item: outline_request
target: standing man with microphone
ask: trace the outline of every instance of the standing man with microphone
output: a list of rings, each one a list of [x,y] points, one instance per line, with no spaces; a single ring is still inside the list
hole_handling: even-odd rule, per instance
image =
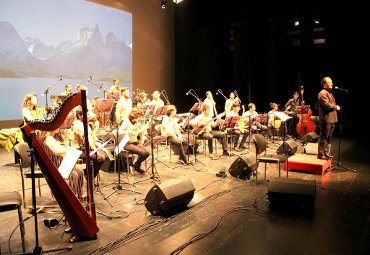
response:
[[[329,77],[324,77],[321,82],[323,89],[319,92],[318,97],[318,103],[319,119],[320,131],[318,145],[318,158],[327,160],[333,157],[330,153],[331,145],[331,141],[335,126],[338,121],[337,111],[340,111],[340,106],[337,105],[334,97],[331,92],[333,85],[332,79]]]

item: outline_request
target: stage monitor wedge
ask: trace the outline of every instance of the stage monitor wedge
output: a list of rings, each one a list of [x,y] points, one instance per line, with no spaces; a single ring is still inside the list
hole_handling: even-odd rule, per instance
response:
[[[315,202],[316,194],[316,180],[307,180],[288,178],[271,178],[268,183],[268,196],[271,208],[275,208],[287,210],[297,210],[311,212],[313,211]]]
[[[194,195],[195,189],[193,183],[190,179],[184,178],[178,178],[161,183],[152,187],[147,194],[144,201],[146,208],[152,215],[157,216],[169,216],[173,214],[182,209],[185,209],[187,205],[192,199]]]

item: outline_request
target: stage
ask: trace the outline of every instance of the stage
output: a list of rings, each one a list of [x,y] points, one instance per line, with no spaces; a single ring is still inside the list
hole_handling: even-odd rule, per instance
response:
[[[70,245],[68,241],[72,234],[64,233],[64,225],[62,212],[49,210],[38,214],[38,231],[40,245],[44,250],[72,245],[72,250],[62,254],[216,254],[370,254],[369,222],[370,200],[368,189],[370,182],[369,162],[365,149],[352,141],[343,140],[343,164],[358,169],[357,173],[338,168],[332,171],[325,183],[326,189],[321,188],[323,183],[322,171],[294,171],[296,158],[305,157],[300,166],[310,163],[319,164],[309,155],[303,156],[303,147],[300,143],[296,154],[289,158],[289,178],[316,182],[314,212],[277,211],[270,208],[268,194],[268,181],[278,176],[277,164],[267,164],[267,181],[260,178],[257,186],[253,177],[249,182],[232,176],[227,172],[230,166],[239,156],[226,157],[222,156],[216,160],[205,157],[201,150],[196,158],[201,162],[191,166],[177,166],[177,155],[173,155],[170,163],[168,148],[162,145],[159,149],[159,159],[171,167],[155,161],[154,167],[147,161],[147,172],[143,177],[129,173],[121,174],[120,178],[123,190],[114,191],[118,180],[118,172],[100,172],[99,186],[95,187],[94,198],[96,209],[96,218],[99,231],[95,240],[77,242]],[[178,210],[168,217],[150,215],[144,203],[146,197],[156,184],[164,190],[165,184],[181,178],[190,180],[195,190],[186,210]],[[1,212],[0,229],[1,254],[9,254],[8,241],[13,230],[15,230],[10,240],[12,253],[21,253],[22,249],[16,211]],[[21,183],[18,163],[14,162],[14,152],[0,148],[1,191],[21,191]],[[35,246],[34,218],[32,217],[25,222],[27,251],[32,252]],[[42,197],[37,196],[38,204],[50,205],[55,204],[47,185],[42,185]],[[61,220],[59,225],[54,228],[47,228],[42,221],[51,218]],[[180,184],[171,190],[176,193],[181,193],[180,187],[190,191],[191,184]],[[31,204],[31,190],[27,189],[26,194],[27,204]],[[227,177],[223,178],[215,176],[222,170],[226,170]],[[275,151],[280,144],[269,144],[269,150]],[[264,164],[260,164],[258,171],[264,173]],[[239,152],[232,151],[237,155],[249,152],[246,150]],[[31,182],[27,178],[25,186],[30,187]],[[30,215],[23,208],[24,217]],[[250,148],[249,153],[255,153],[254,148]],[[152,173],[156,175],[156,179],[151,179]],[[328,162],[322,162],[323,166],[327,167]],[[171,194],[165,192],[170,200]],[[281,179],[286,180],[286,176],[282,175]],[[47,183],[42,179],[41,184]],[[222,151],[219,146],[218,153]],[[336,163],[335,157],[332,164]],[[190,160],[195,158],[191,155]]]

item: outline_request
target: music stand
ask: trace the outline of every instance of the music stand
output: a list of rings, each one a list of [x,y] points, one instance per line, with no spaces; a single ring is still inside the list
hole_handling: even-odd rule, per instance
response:
[[[190,113],[185,120],[185,122],[183,125],[182,130],[186,130],[187,134],[188,142],[188,151],[186,152],[188,156],[187,161],[188,159],[189,164],[191,167],[199,172],[200,170],[201,169],[197,169],[194,165],[197,163],[199,163],[203,165],[203,166],[207,166],[204,163],[197,159],[196,154],[197,154],[196,149],[197,151],[197,146],[196,139],[194,139],[193,150],[194,161],[192,165],[190,162],[190,151],[189,151],[191,147],[190,142],[190,133],[191,133],[190,129],[191,127],[189,121],[197,116],[189,112]]]
[[[134,184],[138,183],[143,182],[150,179],[161,182],[160,181],[160,177],[156,169],[154,160],[157,160],[158,162],[163,164],[170,168],[172,168],[170,166],[158,159],[154,157],[154,147],[155,143],[157,145],[167,139],[166,138],[165,136],[157,136],[149,135],[150,139],[145,142],[144,145],[144,146],[148,146],[150,143],[151,149],[151,162],[150,166],[146,169],[147,172],[150,167],[152,171],[150,177],[134,182],[132,183]],[[156,131],[153,131],[154,127],[153,123],[151,126],[151,130],[152,128],[151,134],[152,134]]]
[[[189,112],[194,113],[192,114],[198,115],[200,114],[201,108],[203,104],[203,102],[196,102],[198,103],[194,103],[194,104],[191,108]]]
[[[97,99],[95,103],[95,104],[93,112],[97,114],[103,114],[104,117],[106,113],[111,113],[112,110],[115,102],[114,99]],[[105,121],[105,118],[104,119]]]
[[[231,135],[231,137],[236,134],[232,132],[235,130],[236,123],[237,124],[240,119],[240,116],[230,116],[225,118],[224,125],[227,131],[227,129],[229,129],[231,133],[227,132],[226,133]],[[230,151],[232,151],[232,144],[233,140],[231,140],[230,145]]]
[[[129,139],[129,135],[125,135],[122,140],[118,143],[119,134],[118,133],[118,128],[117,126],[116,136],[114,140],[115,141],[114,146],[114,171],[117,172],[118,176],[118,182],[114,182],[110,184],[117,184],[117,186],[113,186],[113,190],[115,190],[105,197],[104,198],[105,200],[118,191],[121,190],[129,191],[134,193],[141,194],[143,194],[141,192],[131,189],[127,189],[122,187],[121,176],[120,168],[120,164],[117,163],[119,153],[121,152],[128,141]],[[128,184],[134,186],[134,184],[123,182],[123,184]],[[129,172],[129,166],[127,170],[127,176]]]
[[[117,101],[119,100],[121,96],[121,92],[120,91],[116,91],[111,93],[106,93],[106,99],[112,99],[116,101]]]

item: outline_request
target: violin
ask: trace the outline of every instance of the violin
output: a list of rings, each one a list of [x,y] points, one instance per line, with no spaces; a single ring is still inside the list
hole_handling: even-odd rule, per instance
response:
[[[302,104],[300,113],[299,114],[297,110],[297,116],[299,120],[299,121],[296,126],[296,131],[298,135],[302,137],[308,133],[316,131],[315,130],[315,126],[314,122],[311,121],[310,117],[312,116],[312,112],[310,108],[306,106],[303,105]],[[303,98],[304,88],[305,87],[301,86],[301,91],[302,101],[300,102],[304,102]]]

